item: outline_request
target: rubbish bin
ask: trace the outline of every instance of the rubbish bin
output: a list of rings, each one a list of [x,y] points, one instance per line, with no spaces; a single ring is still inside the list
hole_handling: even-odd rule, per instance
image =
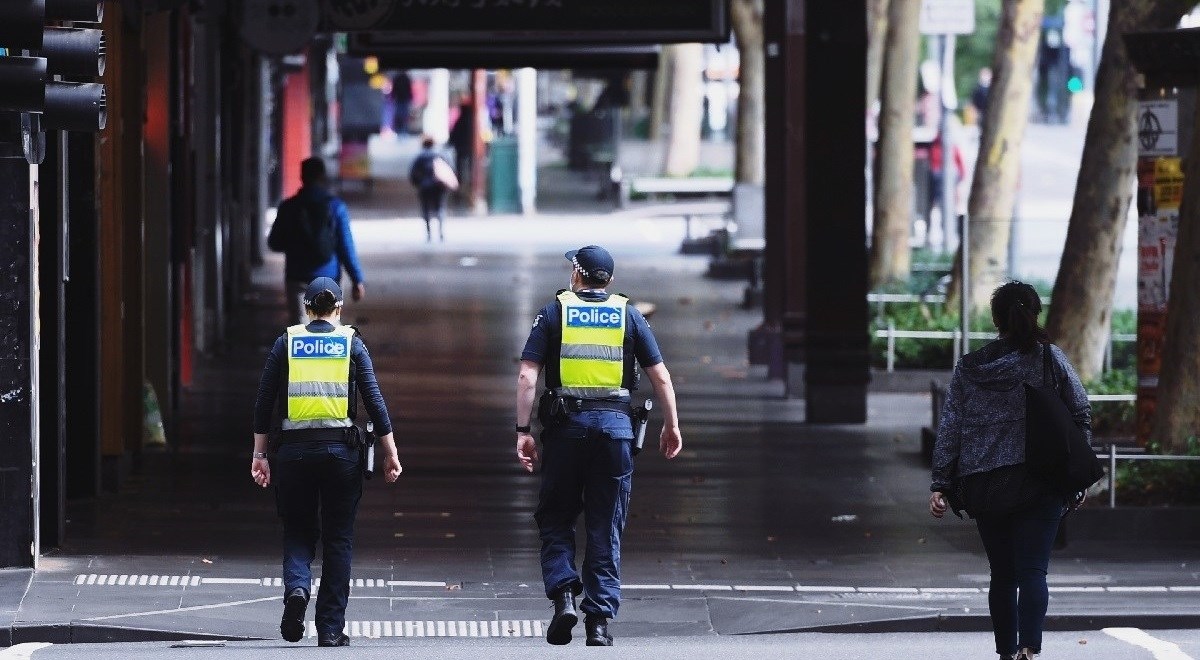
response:
[[[489,212],[494,213],[519,213],[521,209],[521,199],[518,178],[518,143],[516,138],[508,136],[501,136],[494,139],[489,147],[488,190]]]

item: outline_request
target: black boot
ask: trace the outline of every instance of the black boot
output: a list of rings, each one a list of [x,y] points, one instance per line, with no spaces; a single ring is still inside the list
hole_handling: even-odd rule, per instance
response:
[[[553,599],[555,613],[547,629],[546,642],[555,645],[565,645],[570,643],[572,639],[572,630],[578,621],[578,615],[576,611],[574,593],[569,587],[555,594]]]
[[[342,633],[331,634],[327,633],[321,633],[318,638],[318,647],[338,647],[350,645],[350,639],[346,634]]]
[[[302,587],[296,587],[289,592],[285,598],[285,604],[280,626],[281,636],[288,642],[297,642],[302,639],[304,632],[304,617],[308,600],[308,594]]]
[[[586,636],[587,634],[586,646],[613,646],[613,639],[608,630],[608,622],[607,618],[601,616],[589,614],[585,620]]]

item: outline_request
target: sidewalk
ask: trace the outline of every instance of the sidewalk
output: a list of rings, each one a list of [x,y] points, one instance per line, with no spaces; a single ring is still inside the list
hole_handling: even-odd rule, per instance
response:
[[[447,243],[428,246],[412,219],[358,219],[354,229],[368,279],[368,298],[345,312],[363,330],[394,419],[405,473],[395,486],[369,482],[359,511],[350,632],[360,637],[497,635],[539,637],[550,612],[537,569],[538,538],[532,519],[538,481],[520,470],[512,454],[512,396],[517,357],[534,314],[567,279],[562,249],[595,240],[609,245],[617,259],[616,289],[659,305],[652,321],[679,393],[686,452],[670,464],[651,450],[639,457],[624,551],[625,606],[612,629],[619,636],[730,634],[790,630],[986,630],[987,563],[970,522],[932,520],[926,511],[928,473],[919,456],[919,429],[929,418],[927,393],[873,392],[866,426],[807,426],[802,401],[782,399],[782,387],[745,362],[746,335],[761,317],[740,307],[743,283],[705,280],[705,259],[677,255],[682,223],[622,215],[463,218],[447,225]],[[144,455],[141,469],[117,495],[70,505],[67,546],[43,558],[39,572],[0,572],[0,642],[276,637],[279,613],[279,527],[272,494],[255,488],[248,477],[250,407],[267,349],[286,323],[278,258],[255,273],[256,288],[240,305],[241,332],[222,354],[202,357],[165,452]],[[1200,540],[1149,542],[1142,535],[1106,542],[1073,531],[1070,544],[1052,562],[1051,628],[1080,629],[1113,622],[1144,627],[1197,625],[1200,576]]]

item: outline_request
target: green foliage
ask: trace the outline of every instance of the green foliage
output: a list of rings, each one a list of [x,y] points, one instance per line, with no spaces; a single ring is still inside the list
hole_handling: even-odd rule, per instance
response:
[[[965,105],[969,100],[970,95],[978,80],[978,73],[981,68],[991,66],[1001,14],[1001,3],[994,0],[976,0],[976,28],[973,34],[959,36],[956,41],[955,55],[956,61],[955,71],[956,89],[961,100],[960,105]]]
[[[959,329],[959,314],[955,311],[949,311],[940,303],[889,303],[882,306],[882,312],[873,319],[871,327],[872,343],[872,365],[878,368],[887,368],[887,338],[874,336],[877,330],[887,330],[889,318],[898,330],[919,330],[952,331]],[[900,369],[950,369],[954,366],[953,339],[905,339],[897,338],[895,350],[895,368]],[[971,322],[972,331],[995,331],[990,320],[986,315],[976,315]],[[973,346],[981,346],[983,342],[976,339]],[[881,307],[876,307],[874,311],[878,312]]]
[[[1092,402],[1092,427],[1094,435],[1098,437],[1106,437],[1121,436],[1130,437],[1135,434],[1135,405],[1131,402]],[[1123,369],[1115,369],[1086,384],[1085,387],[1090,394],[1127,394],[1135,392],[1137,380],[1135,370],[1131,367]]]
[[[1191,505],[1200,504],[1200,461],[1123,461],[1118,463],[1116,472],[1117,502],[1127,505]],[[1187,440],[1185,455],[1200,456],[1200,440],[1193,436]],[[1147,445],[1147,454],[1163,454],[1160,443],[1152,442]]]

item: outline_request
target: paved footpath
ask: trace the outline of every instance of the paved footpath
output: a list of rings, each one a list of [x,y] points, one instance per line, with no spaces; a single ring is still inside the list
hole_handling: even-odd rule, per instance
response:
[[[354,227],[368,276],[368,299],[346,309],[365,334],[396,424],[405,472],[398,484],[368,483],[358,519],[355,570],[349,629],[355,639],[404,641],[400,649],[424,649],[412,638],[519,637],[535,641],[492,642],[499,651],[535,643],[551,611],[540,587],[533,516],[538,481],[518,468],[512,448],[512,401],[517,357],[533,315],[569,275],[561,253],[601,233],[617,258],[617,289],[659,307],[652,321],[679,390],[686,448],[671,464],[649,450],[639,458],[624,552],[625,603],[613,632],[655,656],[676,657],[676,645],[652,640],[657,635],[712,644],[711,635],[789,631],[985,631],[987,565],[969,521],[932,521],[925,509],[928,474],[919,454],[919,430],[929,416],[928,394],[874,391],[868,425],[805,425],[802,399],[783,399],[783,387],[746,363],[745,336],[762,318],[739,307],[743,284],[705,279],[705,259],[676,255],[684,223],[623,213],[604,216],[458,219],[447,226],[447,243],[425,246],[423,225],[413,218],[362,220]],[[247,476],[251,401],[266,350],[286,323],[277,258],[255,273],[255,286],[240,303],[239,332],[221,351],[201,358],[165,452],[147,453],[120,493],[70,505],[67,546],[42,558],[37,572],[0,571],[0,643],[162,640],[201,637],[274,639],[280,610],[279,527],[272,494],[255,488]],[[1200,613],[1200,542],[1079,526],[1052,565],[1051,628],[1090,631],[1104,627],[1191,628]],[[250,646],[248,652],[269,655],[271,646]],[[1093,635],[1093,644],[1125,644]],[[439,649],[489,648],[454,644]]]

